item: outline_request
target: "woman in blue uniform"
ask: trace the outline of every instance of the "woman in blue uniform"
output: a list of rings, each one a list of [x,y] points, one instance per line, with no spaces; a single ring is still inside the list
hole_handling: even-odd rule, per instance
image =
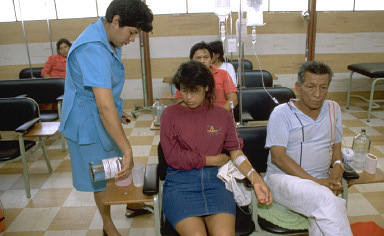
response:
[[[109,206],[103,205],[102,200],[107,181],[92,182],[89,173],[89,162],[95,161],[116,156],[122,156],[124,168],[116,174],[116,178],[123,178],[129,175],[133,166],[133,159],[131,146],[122,128],[121,121],[123,106],[123,101],[120,97],[125,79],[125,71],[121,58],[122,46],[134,41],[137,34],[141,31],[150,32],[152,28],[153,14],[146,4],[138,0],[113,0],[107,9],[105,17],[100,19],[86,28],[73,44],[69,53],[67,63],[67,73],[60,128],[59,129],[67,139],[72,168],[73,185],[79,191],[94,192],[95,201],[103,220],[104,235],[120,235],[112,221]]]

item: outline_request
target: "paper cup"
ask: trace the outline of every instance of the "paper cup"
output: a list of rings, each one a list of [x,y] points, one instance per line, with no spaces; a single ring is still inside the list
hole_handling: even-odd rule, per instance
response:
[[[128,177],[120,179],[116,179],[115,177],[115,184],[118,186],[129,186],[132,182],[132,178],[133,180],[132,174],[129,174]]]
[[[377,165],[378,159],[376,156],[370,153],[368,154],[366,154],[365,165],[364,169],[367,173],[371,174],[375,174],[376,172]]]
[[[133,182],[135,187],[139,187],[143,186],[144,182],[144,164],[142,163],[136,162],[138,163],[134,163],[134,168],[132,170]]]

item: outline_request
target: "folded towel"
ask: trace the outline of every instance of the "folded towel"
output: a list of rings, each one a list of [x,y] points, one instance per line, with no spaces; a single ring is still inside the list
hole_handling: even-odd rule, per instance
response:
[[[282,228],[296,230],[301,230],[308,229],[310,225],[307,217],[300,214],[292,211],[274,201],[271,205],[258,204],[258,215],[262,218]]]
[[[225,183],[226,189],[234,193],[234,198],[238,206],[245,206],[250,204],[251,203],[252,193],[250,189],[245,186],[244,181],[242,181],[245,177],[236,167],[232,162],[233,161],[230,161],[221,167],[219,169],[217,176],[219,178]]]

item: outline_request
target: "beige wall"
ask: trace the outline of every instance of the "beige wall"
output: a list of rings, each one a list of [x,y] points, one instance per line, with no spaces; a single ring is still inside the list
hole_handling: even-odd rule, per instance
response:
[[[384,15],[382,10],[375,12],[319,12],[317,23],[316,52],[315,59],[324,61],[332,67],[335,73],[335,91],[340,92],[346,91],[346,83],[348,76],[347,65],[352,63],[384,61]],[[150,36],[150,44],[154,97],[160,97],[162,92],[169,88],[161,83],[162,77],[171,76],[181,62],[188,60],[189,48],[195,43],[202,40],[208,41],[217,39],[218,19],[214,14],[186,14],[181,15],[155,15],[154,29]],[[306,25],[299,12],[281,13],[268,12],[264,14],[265,27],[257,27],[257,35],[256,51],[261,62],[262,68],[274,73],[279,79],[275,82],[292,88],[298,67],[304,60]],[[21,23],[0,23],[0,80],[18,78],[18,74],[21,69],[29,66]],[[33,67],[42,66],[51,52],[46,21],[34,21],[32,22],[25,22],[25,26]],[[141,84],[141,66],[139,48],[139,43],[137,42],[123,48],[123,59],[126,69],[126,79],[131,81],[126,85],[124,99],[142,99]],[[54,42],[63,36],[73,42],[87,25],[97,20],[95,17],[85,19],[59,20],[50,20],[51,34]],[[245,44],[245,58],[251,60],[256,69],[258,64],[256,58],[253,54],[249,38]],[[367,90],[368,86],[364,84],[360,90]],[[249,35],[252,29],[248,27]]]

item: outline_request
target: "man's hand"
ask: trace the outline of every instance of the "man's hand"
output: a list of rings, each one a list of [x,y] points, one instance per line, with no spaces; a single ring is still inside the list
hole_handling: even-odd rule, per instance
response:
[[[343,191],[343,187],[341,183],[341,182],[336,180],[327,178],[328,179],[318,179],[314,182],[317,182],[319,184],[329,188],[336,196],[342,189]]]

